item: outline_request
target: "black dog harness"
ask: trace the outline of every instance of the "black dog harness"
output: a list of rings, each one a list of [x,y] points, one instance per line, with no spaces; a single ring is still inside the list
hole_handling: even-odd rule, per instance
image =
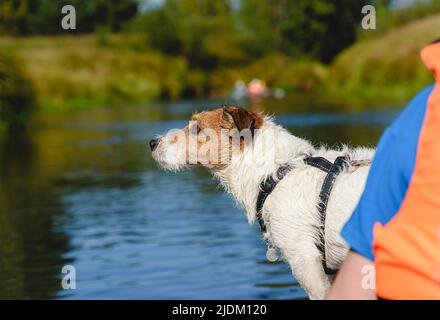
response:
[[[318,209],[319,210],[321,223],[319,235],[319,241],[316,245],[322,255],[322,263],[324,271],[327,275],[334,275],[337,271],[328,267],[326,262],[325,241],[325,226],[327,206],[332,189],[337,177],[344,167],[344,166],[350,162],[346,156],[340,156],[332,163],[326,159],[321,157],[308,157],[304,159],[304,163],[311,166],[319,169],[327,173],[320,191]],[[257,217],[262,234],[266,233],[267,229],[262,216],[262,209],[267,198],[275,188],[278,182],[284,178],[293,168],[291,165],[284,165],[279,168],[276,173],[277,180],[271,176],[261,183],[260,190],[257,200],[256,209]],[[357,162],[352,162],[349,164],[356,166],[367,164],[369,164],[369,161],[359,161]]]

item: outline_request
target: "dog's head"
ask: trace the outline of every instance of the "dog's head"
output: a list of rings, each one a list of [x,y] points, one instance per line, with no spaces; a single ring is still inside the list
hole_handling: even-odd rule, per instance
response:
[[[246,110],[237,106],[227,106],[220,108],[201,112],[193,115],[188,125],[181,129],[171,130],[166,134],[150,141],[150,146],[154,158],[163,169],[176,171],[188,167],[195,165],[201,165],[211,169],[217,170],[225,168],[231,162],[234,157],[239,157],[252,142],[257,130],[263,125],[264,120],[261,115]]]

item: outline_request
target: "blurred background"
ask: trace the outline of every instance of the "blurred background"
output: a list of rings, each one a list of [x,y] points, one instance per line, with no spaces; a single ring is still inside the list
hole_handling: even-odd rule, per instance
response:
[[[183,126],[193,111],[214,107],[223,103],[235,103],[253,110],[274,114],[277,121],[299,136],[332,146],[342,143],[374,146],[383,130],[395,117],[410,98],[434,80],[419,59],[419,49],[440,36],[440,0],[392,0],[388,1],[326,0],[212,0],[1,0],[0,5],[0,298],[159,299],[304,299],[305,295],[284,263],[268,263],[265,257],[265,247],[255,226],[249,228],[243,213],[203,169],[174,174],[159,171],[147,150],[147,141],[157,133]],[[372,3],[376,9],[376,30],[363,30],[361,7]],[[62,267],[68,263],[76,268],[76,290],[62,290]],[[63,30],[61,8],[68,3],[76,8],[76,30]]]

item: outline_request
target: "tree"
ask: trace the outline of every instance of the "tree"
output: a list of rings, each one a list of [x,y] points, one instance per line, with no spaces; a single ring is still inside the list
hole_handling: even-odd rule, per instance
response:
[[[169,54],[181,54],[185,56],[188,62],[192,67],[209,69],[217,65],[219,61],[220,52],[224,52],[223,47],[229,44],[235,40],[235,26],[229,2],[225,0],[212,1],[198,0],[166,0],[163,5],[153,10],[147,12],[139,19],[138,23],[148,35],[149,42],[150,46],[163,52]]]
[[[243,0],[241,15],[248,28],[255,30],[256,36],[262,30],[263,42],[277,50],[281,50],[291,56],[316,58],[326,63],[330,62],[341,50],[355,41],[357,30],[361,20],[361,7],[369,1],[335,0],[331,1],[323,0],[297,0],[293,1],[283,0],[273,0],[269,2],[254,0]],[[269,33],[271,39],[267,39]]]
[[[18,35],[47,34],[57,34],[65,32],[60,26],[61,16],[61,8],[65,5],[73,5],[76,9],[76,15],[77,28],[76,32],[81,33],[85,33],[92,32],[99,28],[106,28],[111,31],[120,31],[125,23],[137,14],[138,0],[28,0],[2,0],[0,3],[0,32],[5,34]]]
[[[243,42],[242,45],[246,50],[250,50],[256,56],[262,55],[280,47],[281,39],[280,27],[281,11],[286,3],[288,1],[280,0],[267,1],[255,0],[243,0],[241,6],[239,14],[239,30]]]

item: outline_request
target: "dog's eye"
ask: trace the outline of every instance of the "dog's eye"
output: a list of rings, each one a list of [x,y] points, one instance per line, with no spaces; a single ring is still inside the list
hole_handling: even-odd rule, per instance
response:
[[[202,130],[198,124],[194,124],[193,131],[194,132],[197,134],[199,134]]]
[[[199,126],[199,125],[194,122],[190,127],[190,130],[191,134],[199,134],[201,131],[202,130]]]

